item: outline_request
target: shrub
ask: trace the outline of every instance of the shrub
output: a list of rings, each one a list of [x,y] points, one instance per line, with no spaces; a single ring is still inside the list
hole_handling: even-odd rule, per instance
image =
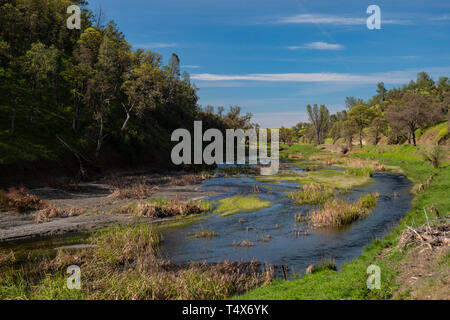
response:
[[[430,162],[433,166],[435,168],[439,168],[442,164],[445,158],[445,152],[442,146],[436,145],[435,145],[430,148],[423,150],[421,154],[423,155],[424,160]]]
[[[0,195],[0,200],[1,204],[5,209],[20,212],[25,212],[35,210],[39,210],[45,207],[45,203],[36,196],[31,194],[27,193],[24,187],[20,187],[19,189],[15,188],[10,188],[7,193],[3,192]]]

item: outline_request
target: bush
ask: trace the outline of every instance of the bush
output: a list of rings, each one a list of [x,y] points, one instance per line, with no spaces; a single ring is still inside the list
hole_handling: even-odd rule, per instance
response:
[[[425,161],[426,161],[430,162],[433,166],[435,168],[439,168],[442,164],[444,162],[445,156],[445,152],[442,146],[436,145],[435,145],[430,148],[428,148],[422,151],[422,155]]]

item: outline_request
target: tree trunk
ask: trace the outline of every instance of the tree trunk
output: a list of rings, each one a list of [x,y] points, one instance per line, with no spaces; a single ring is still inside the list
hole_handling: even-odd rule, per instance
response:
[[[79,107],[77,103],[75,101],[74,104],[74,111],[72,124],[72,128],[75,133],[77,130],[77,126],[79,114]]]
[[[16,109],[17,108],[13,107],[13,113],[11,117],[11,123],[10,134],[11,136],[14,135],[15,129],[15,123],[16,113]]]
[[[360,130],[359,135],[360,148],[362,149],[363,146],[362,141],[362,130]]]
[[[100,122],[99,135],[97,141],[97,145],[94,158],[97,159],[99,155],[101,148],[103,140],[103,115],[101,115],[100,118]]]
[[[128,122],[130,118],[130,114],[127,110],[127,116],[122,126],[121,131],[122,132],[124,132],[126,128]]]
[[[411,131],[414,146],[416,146],[416,145],[415,130],[412,130],[412,133]]]

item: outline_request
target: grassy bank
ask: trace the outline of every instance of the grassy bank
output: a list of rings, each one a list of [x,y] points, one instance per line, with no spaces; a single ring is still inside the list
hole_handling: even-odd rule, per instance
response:
[[[409,226],[421,226],[427,221],[422,208],[434,206],[441,216],[449,217],[450,207],[450,197],[448,196],[450,188],[450,168],[447,162],[442,168],[434,169],[430,164],[423,161],[417,148],[410,146],[369,146],[354,151],[350,157],[355,158],[377,160],[388,168],[400,170],[417,185],[423,183],[430,175],[434,175],[432,182],[426,189],[417,193],[413,202],[413,209],[402,220],[397,227],[392,228],[383,239],[375,239],[371,244],[367,246],[359,257],[343,266],[340,271],[327,270],[307,275],[297,280],[291,281],[276,280],[270,285],[259,288],[236,298],[243,299],[388,299],[394,296],[406,298],[409,293],[398,293],[400,286],[398,277],[402,271],[401,267],[403,262],[409,259],[409,251],[414,248],[396,249],[401,233]],[[370,264],[375,264],[381,268],[381,289],[368,290],[366,283],[368,276],[366,272],[367,268]],[[431,222],[438,223],[436,217],[429,213]],[[443,283],[436,283],[438,287]]]

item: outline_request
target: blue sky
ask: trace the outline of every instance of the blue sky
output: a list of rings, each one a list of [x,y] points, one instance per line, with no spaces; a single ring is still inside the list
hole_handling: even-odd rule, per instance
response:
[[[409,82],[420,71],[428,71],[436,80],[441,76],[450,76],[450,0],[429,1],[329,0],[270,0],[191,0],[185,1],[157,0],[89,0],[89,7],[94,10],[101,5],[107,19],[113,19],[133,46],[150,49],[162,53],[166,62],[173,51],[180,56],[182,71],[187,71],[199,89],[200,104],[218,106],[240,105],[244,112],[253,112],[255,121],[266,127],[291,126],[300,121],[307,121],[306,104],[326,104],[332,112],[342,110],[346,96],[354,96],[366,99],[375,94],[376,83],[383,80],[388,88]],[[367,14],[366,10],[369,5],[378,5],[381,10],[381,30],[369,30],[366,25]]]

